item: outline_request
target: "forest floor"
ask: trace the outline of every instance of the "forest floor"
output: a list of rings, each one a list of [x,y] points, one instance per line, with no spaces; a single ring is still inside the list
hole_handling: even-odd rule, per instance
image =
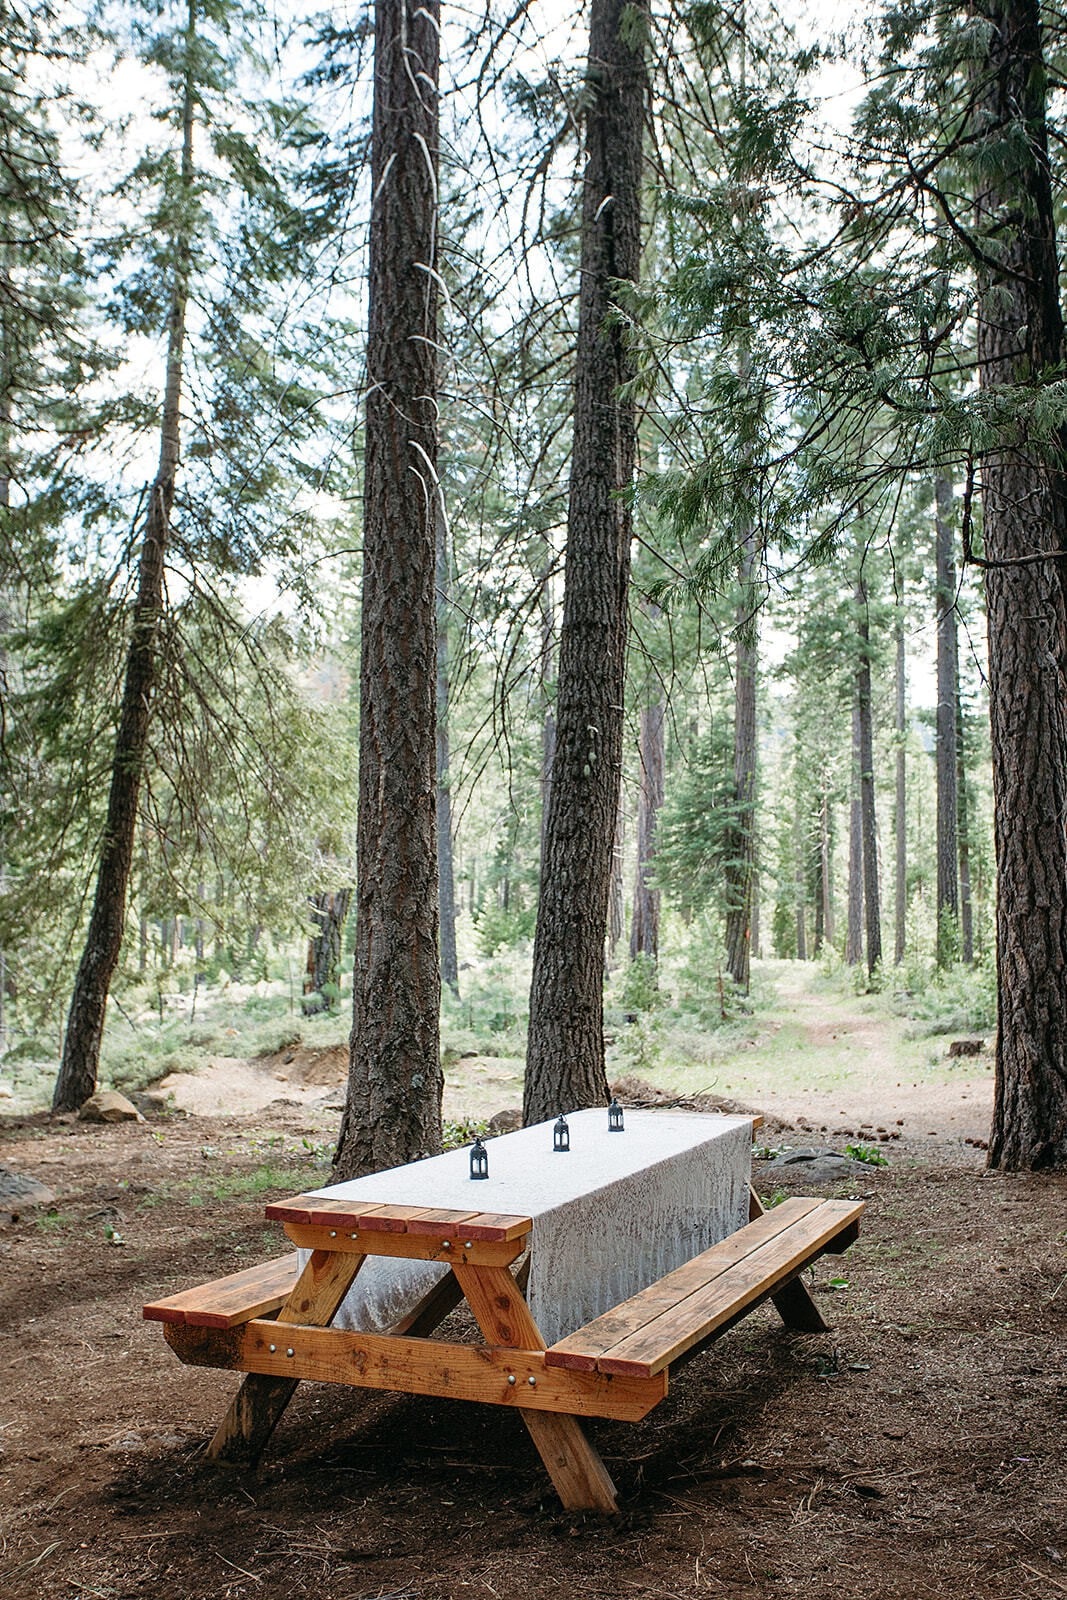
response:
[[[301,1386],[257,1475],[228,1476],[204,1461],[203,1448],[236,1383],[231,1374],[179,1367],[141,1302],[280,1251],[281,1237],[263,1218],[264,1201],[326,1180],[344,1053],[293,1049],[255,1063],[206,1065],[201,1089],[232,1073],[219,1108],[180,1109],[185,1085],[143,1102],[147,1120],[102,1127],[31,1111],[0,1118],[0,1163],[53,1189],[55,1205],[0,1224],[0,1594],[11,1600],[320,1596],[320,1600],[554,1600],[558,1596],[844,1600],[1067,1596],[1067,1461],[1062,1447],[1067,1380],[1067,1177],[989,1174],[983,1168],[991,1085],[988,1054],[957,1063],[866,1002],[823,992],[804,969],[781,963],[773,975],[779,994],[757,1036],[717,1069],[717,1088],[768,1117],[762,1138],[775,1148],[866,1143],[889,1157],[824,1191],[868,1200],[861,1239],[846,1258],[816,1269],[815,1288],[833,1333],[788,1336],[765,1307],[679,1373],[668,1400],[639,1425],[589,1425],[619,1487],[624,1514],[613,1522],[562,1513],[517,1417],[491,1407]],[[473,1057],[451,1068],[451,1114],[488,1116],[512,1103],[515,1064]],[[756,1183],[764,1192],[804,1182],[758,1162]],[[257,1093],[234,1093],[242,1071]]]

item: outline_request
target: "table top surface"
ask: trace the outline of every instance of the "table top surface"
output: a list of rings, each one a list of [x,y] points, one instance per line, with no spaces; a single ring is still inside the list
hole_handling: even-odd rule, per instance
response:
[[[571,1148],[564,1154],[553,1150],[553,1120],[485,1140],[489,1176],[481,1181],[470,1178],[470,1147],[309,1192],[326,1199],[514,1214],[538,1218],[633,1175],[652,1170],[707,1145],[745,1140],[742,1130],[751,1130],[751,1117],[647,1110],[625,1110],[623,1132],[609,1132],[607,1108],[580,1111],[567,1116]]]

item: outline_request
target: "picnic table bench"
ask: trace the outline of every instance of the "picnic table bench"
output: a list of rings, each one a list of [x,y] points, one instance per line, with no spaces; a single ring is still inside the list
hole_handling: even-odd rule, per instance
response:
[[[522,1274],[511,1271],[527,1249],[532,1219],[520,1215],[368,1203],[306,1195],[268,1206],[267,1216],[281,1222],[291,1242],[309,1254],[301,1271],[296,1252],[146,1304],[143,1316],[161,1322],[169,1346],[187,1364],[238,1370],[248,1374],[207,1450],[215,1460],[252,1464],[259,1457],[299,1381],[304,1379],[512,1406],[518,1409],[565,1507],[616,1512],[616,1491],[605,1466],[579,1425],[584,1416],[637,1422],[667,1395],[669,1368],[701,1349],[769,1297],[789,1328],[819,1332],[827,1327],[799,1275],[821,1255],[844,1251],[857,1237],[862,1202],[795,1197],[765,1211],[752,1192],[749,1223],[547,1347],[523,1293]],[[329,1326],[364,1263],[372,1256],[441,1263],[450,1268],[388,1332],[376,1333]],[[429,1338],[440,1321],[465,1298],[485,1342],[472,1345]]]

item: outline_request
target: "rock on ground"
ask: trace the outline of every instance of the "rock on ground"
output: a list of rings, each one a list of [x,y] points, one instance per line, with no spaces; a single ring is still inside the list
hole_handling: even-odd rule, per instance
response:
[[[112,1123],[126,1121],[141,1121],[145,1120],[134,1104],[125,1096],[114,1090],[98,1091],[81,1105],[78,1115],[81,1120],[102,1123]]]
[[[53,1204],[56,1198],[54,1192],[34,1179],[0,1164],[0,1217],[13,1223],[28,1211]]]

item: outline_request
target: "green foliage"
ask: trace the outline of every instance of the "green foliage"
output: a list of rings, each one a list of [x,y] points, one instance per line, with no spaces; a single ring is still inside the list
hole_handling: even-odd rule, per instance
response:
[[[489,959],[504,950],[514,948],[532,938],[536,920],[536,908],[533,904],[503,905],[487,898],[476,914],[475,923],[479,952]]]
[[[852,1160],[874,1166],[888,1166],[889,1162],[886,1156],[881,1153],[877,1147],[861,1144],[849,1144],[845,1146],[844,1154]]]
[[[684,916],[693,916],[709,908],[724,910],[725,874],[729,858],[729,843],[735,834],[737,806],[734,802],[732,732],[720,721],[695,747],[684,767],[675,773],[658,821],[655,878],[668,898]]]
[[[445,1120],[442,1126],[442,1148],[446,1151],[457,1149],[473,1143],[476,1137],[486,1138],[489,1133],[488,1121],[471,1117],[453,1121]]]
[[[624,1024],[616,1035],[612,1059],[622,1064],[623,1070],[645,1080],[655,1081],[658,1070],[664,1063],[668,1048],[668,1037],[665,1029],[654,1016],[644,1013],[637,1016],[636,1021]]]
[[[457,1054],[471,1052],[493,1056],[508,1055],[523,1056],[525,1051],[530,973],[529,950],[518,952],[504,949],[491,958],[474,962],[460,973],[461,997],[457,998],[445,987],[442,994],[442,1035],[448,1047]]]
[[[629,962],[624,972],[619,998],[620,1003],[627,1012],[645,1012],[655,1010],[664,1004],[664,997],[659,986],[657,959],[646,953],[640,953]]]
[[[992,962],[977,962],[969,966],[959,963],[939,970],[933,962],[911,957],[902,975],[905,986],[896,989],[892,998],[894,1010],[922,1025],[922,1033],[932,1035],[989,1033],[995,1028],[997,1004],[995,967]]]
[[[320,25],[321,62],[295,97],[284,92],[261,10],[210,0],[191,39],[183,6],[155,0],[109,13],[149,119],[81,124],[71,96],[46,94],[72,44],[45,7],[12,13],[0,50],[0,141],[7,171],[37,174],[0,198],[16,259],[2,298],[0,465],[13,465],[1,546],[0,941],[16,996],[7,1006],[13,1075],[54,1057],[87,905],[88,868],[99,834],[132,596],[129,580],[160,423],[158,341],[184,249],[192,292],[181,482],[160,644],[164,675],[145,786],[119,999],[107,1072],[130,1086],[197,1058],[196,1029],[156,1004],[207,977],[211,1033],[241,1055],[294,1028],[277,993],[226,1006],[215,991],[257,980],[297,994],[308,885],[349,880],[355,774],[358,558],[360,487],[351,463],[363,350],[360,253],[368,215],[365,128],[344,111],[340,95],[360,95],[371,22]],[[890,669],[877,647],[903,604],[913,640],[929,533],[931,468],[957,467],[1016,432],[1047,438],[1062,422],[1067,384],[1052,372],[1008,395],[980,395],[969,380],[973,216],[968,201],[949,229],[929,222],[973,188],[964,118],[979,25],[923,2],[884,14],[884,54],[851,136],[817,127],[805,77],[834,54],[828,38],[803,49],[759,9],[738,20],[715,3],[690,8],[678,38],[686,71],[654,59],[657,186],[649,195],[645,287],[618,310],[640,367],[643,460],[658,466],[637,497],[629,706],[668,701],[667,799],[660,817],[656,879],[666,898],[658,976],[638,963],[608,985],[615,1054],[632,1068],[700,1070],[753,1024],[722,974],[721,927],[740,816],[733,801],[731,648],[757,631],[737,587],[739,528],[756,529],[764,642],[792,644],[780,672],[761,659],[760,889],[765,948],[795,954],[798,910],[812,953],[820,826],[825,814],[840,940],[857,568],[870,580],[876,698]],[[482,120],[509,158],[452,129],[459,174],[441,172],[441,227],[451,391],[440,422],[453,589],[447,615],[457,884],[467,917],[463,1001],[444,1000],[449,1046],[521,1055],[540,850],[543,729],[553,700],[567,472],[575,253],[572,163],[582,99],[582,68],[528,77],[531,55],[483,78]],[[952,929],[939,930],[945,982],[932,978],[931,806],[926,734],[909,752],[909,957],[893,1004],[944,1032],[982,1029],[993,1016],[992,973],[955,968]],[[967,720],[979,948],[990,943],[989,790],[980,691]],[[177,93],[190,66],[197,80],[196,182],[182,185]],[[83,128],[95,147],[80,196],[62,161]],[[621,776],[628,823],[638,771],[631,740]],[[882,807],[890,754],[887,735],[874,752]],[[968,578],[959,599],[975,634],[982,626]],[[832,183],[816,146],[824,134],[837,145]],[[506,168],[512,190],[494,211],[490,186]],[[992,169],[1009,154],[991,144],[976,153]],[[514,19],[515,38],[537,29],[535,13]],[[341,1018],[296,1020],[335,1031]]]
[[[237,1171],[205,1179],[192,1180],[185,1186],[190,1204],[196,1205],[233,1200],[248,1200],[288,1193],[301,1184],[313,1185],[325,1183],[329,1171],[320,1166],[312,1166],[306,1163],[297,1165],[277,1163],[262,1164],[249,1171]]]

